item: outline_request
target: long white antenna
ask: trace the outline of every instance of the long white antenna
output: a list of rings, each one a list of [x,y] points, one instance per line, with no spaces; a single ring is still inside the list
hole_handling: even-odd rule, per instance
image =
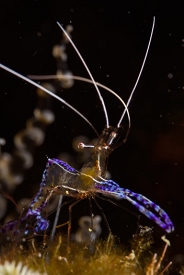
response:
[[[144,59],[142,65],[138,76],[134,86],[131,93],[126,105],[127,107],[128,108],[131,101],[133,95],[138,83],[144,67],[147,57],[150,46],[151,41],[152,39],[155,23],[155,17],[153,17],[153,21],[152,28],[148,44]],[[117,127],[120,127],[120,125],[122,121],[122,120],[124,117],[126,110],[125,108],[124,111],[117,125]]]
[[[109,127],[109,121],[107,112],[105,104],[100,92],[92,75],[88,67],[80,53],[77,48],[68,34],[64,29],[58,21],[57,23],[58,25],[64,33],[70,42],[77,53],[82,62],[88,73],[91,79],[92,80],[98,94],[100,101],[101,101],[105,116],[106,122],[106,127]]]
[[[71,105],[63,99],[53,93],[47,89],[40,85],[28,78],[11,69],[4,65],[0,63],[0,68],[1,68],[20,78],[33,85],[42,90],[53,97],[54,97],[61,102],[67,106],[75,112],[80,116],[90,125],[97,135],[98,137],[99,135],[97,131],[93,125],[91,124],[89,120],[76,109]]]
[[[94,84],[94,82],[90,79],[78,76],[66,74],[67,75],[62,74],[59,74],[55,75],[29,75],[27,76],[31,79],[38,80],[53,80],[51,79],[63,80],[70,79],[85,82],[92,84]],[[126,111],[128,117],[129,125],[129,130],[131,127],[131,121],[129,111],[126,104],[120,96],[111,89],[108,87],[100,83],[95,81],[95,82],[97,86],[102,88],[109,92],[119,99],[119,100],[123,105]]]

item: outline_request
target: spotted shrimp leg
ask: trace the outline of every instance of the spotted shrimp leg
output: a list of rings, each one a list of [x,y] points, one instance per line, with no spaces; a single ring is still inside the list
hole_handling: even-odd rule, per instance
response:
[[[34,205],[38,202],[39,198],[43,198],[43,191],[41,187],[40,189],[32,201],[29,207],[26,211],[27,212],[23,213],[19,219],[8,222],[4,224],[4,225],[0,227],[0,233],[7,234],[11,234],[13,237],[17,237],[17,243],[18,242],[20,238],[21,238],[27,235],[31,232],[36,234],[47,229],[49,225],[49,221],[46,219],[42,217],[42,212],[43,210],[46,206],[51,196],[53,191],[49,193],[44,201],[40,204],[40,200],[39,203],[39,207],[34,207]]]
[[[95,182],[95,186],[96,192],[108,195],[110,195],[118,199],[125,199],[129,201],[131,203],[142,213],[151,220],[153,221],[162,228],[168,233],[172,232],[174,230],[174,226],[166,212],[159,206],[144,196],[140,194],[133,192],[128,189],[122,188],[115,182],[111,180],[106,180],[108,181],[103,181],[96,183]]]
[[[38,234],[41,231],[45,231],[49,226],[49,221],[43,217],[43,212],[48,203],[50,199],[55,193],[58,194],[57,187],[58,183],[67,183],[71,175],[75,175],[79,172],[73,168],[63,161],[56,159],[48,159],[45,169],[43,173],[42,178],[40,185],[40,189],[32,200],[28,208],[22,214],[18,219],[11,221],[6,223],[0,227],[0,233],[7,234],[11,234],[12,236],[17,238],[17,240],[31,233],[30,232]],[[58,165],[52,165],[56,163]],[[58,171],[57,166],[59,169]]]

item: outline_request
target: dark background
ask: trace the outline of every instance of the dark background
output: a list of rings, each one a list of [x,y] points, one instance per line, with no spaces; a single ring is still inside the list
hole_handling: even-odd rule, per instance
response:
[[[55,74],[56,68],[55,61],[51,54],[52,46],[60,42],[62,34],[55,21],[59,21],[62,25],[72,24],[74,28],[72,36],[73,40],[85,59],[96,81],[100,82],[113,89],[126,101],[133,87],[139,72],[145,53],[151,30],[153,16],[156,15],[156,24],[150,50],[143,73],[130,106],[132,126],[129,138],[126,144],[118,148],[111,156],[108,169],[113,179],[123,187],[144,195],[162,207],[169,215],[175,226],[175,231],[168,236],[172,244],[169,258],[177,262],[176,255],[182,254],[180,260],[184,259],[183,251],[184,241],[184,222],[183,184],[184,178],[184,130],[183,126],[184,118],[184,23],[182,6],[178,0],[176,4],[166,1],[159,2],[154,1],[26,1],[0,1],[0,60],[4,64],[24,75],[33,74]],[[14,192],[14,198],[29,197],[33,185],[39,186],[40,179],[46,163],[46,154],[50,157],[57,157],[58,153],[65,151],[77,157],[71,146],[72,138],[82,134],[94,139],[95,134],[83,120],[69,109],[63,108],[61,103],[53,101],[53,109],[56,115],[56,122],[47,130],[45,143],[35,153],[35,160],[33,168],[26,173],[24,183]],[[6,139],[7,144],[2,151],[12,152],[13,148],[13,138],[16,133],[25,127],[26,120],[31,116],[36,103],[36,97],[35,88],[27,84],[25,89],[24,82],[1,70],[0,101],[0,136]],[[85,84],[76,84],[73,89],[65,91],[60,95],[85,115],[100,132],[105,124],[104,116],[94,88]],[[101,204],[114,234],[124,239],[128,238],[135,232],[137,224],[137,218],[117,207],[102,201]],[[122,111],[119,102],[107,93],[103,92],[103,96],[106,103],[111,124],[115,126]],[[69,68],[75,75],[88,76],[73,48],[68,46],[68,62]],[[156,245],[161,246],[160,236],[164,234],[163,230],[146,218],[141,217],[141,224],[153,226]],[[80,216],[89,214],[88,201],[85,208],[82,203],[77,205],[73,211],[73,215],[77,220]],[[138,213],[129,203],[118,201],[124,206]],[[62,210],[63,222],[67,220],[67,207]],[[99,215],[99,211],[94,205],[94,213]],[[107,233],[106,225],[103,225],[103,232]],[[74,220],[74,230],[78,225]],[[174,75],[170,80],[168,74]]]

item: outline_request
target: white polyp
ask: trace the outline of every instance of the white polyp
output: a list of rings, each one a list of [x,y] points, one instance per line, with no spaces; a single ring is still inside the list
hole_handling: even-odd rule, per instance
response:
[[[10,171],[10,165],[12,161],[12,156],[8,153],[3,153],[1,154],[0,163],[0,179],[3,183],[3,180],[6,184],[6,186],[8,190],[12,190],[14,187],[14,180],[12,178]]]
[[[56,58],[61,58],[62,60],[62,57],[65,53],[66,47],[63,45],[55,45],[52,50],[52,55]]]
[[[73,26],[71,25],[67,25],[66,27],[66,31],[67,33],[71,33],[73,30]]]
[[[101,217],[98,215],[97,215],[92,218],[93,220],[93,227],[91,230],[91,217],[89,216],[84,216],[79,219],[78,223],[80,227],[79,228],[75,234],[73,235],[73,239],[77,242],[82,242],[95,241],[100,235],[102,231],[100,224],[101,220]]]
[[[56,75],[64,75],[65,77],[65,79],[60,80],[61,82],[62,89],[63,88],[67,89],[72,87],[74,83],[74,80],[72,78],[73,75],[71,71],[65,71],[63,74],[61,70],[57,70]]]
[[[32,128],[25,129],[21,131],[15,135],[14,140],[15,146],[21,150],[22,150],[26,149],[28,145],[27,144],[24,140],[25,137],[32,141],[37,146],[41,145],[43,143],[45,136],[44,132],[40,129],[36,127],[30,127]]]
[[[17,156],[23,160],[24,162],[23,161],[22,167],[25,169],[29,169],[31,166],[32,168],[32,166],[34,162],[32,154],[27,151],[23,150],[18,150],[20,151],[16,151],[16,156]]]
[[[35,271],[31,269],[29,269],[29,267],[25,265],[21,262],[16,263],[15,261],[9,262],[10,261],[6,261],[2,264],[0,264],[0,274],[3,275],[8,275],[12,274],[17,275],[46,275],[46,273],[40,273],[39,271]]]
[[[42,89],[39,87],[43,87],[48,90],[52,93],[55,94],[56,92],[55,88],[52,84],[48,83],[44,82],[46,83],[42,83],[42,86],[38,87],[37,85],[37,94],[39,97],[48,98],[48,93],[47,93]]]
[[[38,109],[34,109],[34,116],[37,120],[42,122],[46,124],[50,124],[54,122],[55,118],[55,116],[53,112],[48,109],[42,110]]]
[[[67,54],[64,52],[60,57],[62,61],[62,62],[66,62],[68,58]]]
[[[17,185],[21,183],[22,183],[24,176],[23,178],[23,174],[13,174],[10,170],[9,165],[8,167],[9,163],[5,164],[7,165],[6,167],[4,166],[5,169],[3,169],[3,173],[2,174],[2,169],[0,169],[1,171],[1,179],[5,181],[7,186],[8,186],[8,189],[11,190],[15,188],[15,185]]]
[[[44,131],[36,127],[32,127],[32,128],[27,129],[28,131],[27,133],[29,138],[34,142],[36,146],[39,146],[44,142],[45,134],[46,133],[42,132]]]
[[[4,146],[6,144],[6,140],[4,138],[0,138],[0,146]]]

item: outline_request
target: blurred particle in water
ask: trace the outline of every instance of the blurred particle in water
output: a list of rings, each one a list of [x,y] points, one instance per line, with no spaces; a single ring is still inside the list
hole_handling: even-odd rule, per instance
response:
[[[169,79],[172,79],[173,78],[173,74],[171,73],[169,73],[168,76]]]

